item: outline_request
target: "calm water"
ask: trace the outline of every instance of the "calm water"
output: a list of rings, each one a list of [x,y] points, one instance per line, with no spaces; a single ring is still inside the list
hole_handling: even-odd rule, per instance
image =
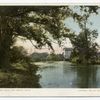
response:
[[[40,80],[40,84],[42,88],[100,88],[100,65],[84,66],[77,66],[73,65],[69,62],[48,62],[44,63],[40,62],[35,64],[39,65],[39,70],[37,74],[40,74],[41,76]]]

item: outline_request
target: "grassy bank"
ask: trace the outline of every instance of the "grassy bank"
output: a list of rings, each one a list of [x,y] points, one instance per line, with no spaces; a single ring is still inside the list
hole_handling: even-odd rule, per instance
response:
[[[36,88],[40,87],[39,82],[38,84],[39,80],[39,75],[36,75],[36,72],[38,68],[37,66],[33,64],[31,65],[32,64],[22,63],[13,63],[9,69],[5,71],[1,69],[0,70],[0,88]]]

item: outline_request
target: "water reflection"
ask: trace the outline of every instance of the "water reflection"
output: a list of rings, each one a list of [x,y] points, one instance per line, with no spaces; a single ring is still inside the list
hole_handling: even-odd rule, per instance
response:
[[[72,66],[70,62],[63,62],[63,70],[64,82],[68,83],[64,85],[66,85],[66,87],[71,88],[75,88],[76,87],[75,82],[75,81],[77,77],[76,71],[75,70],[75,66]]]
[[[79,66],[77,66],[70,64],[72,63],[66,62],[55,62],[53,63],[52,61],[52,64],[50,63],[51,64],[47,63],[43,63],[41,67],[40,65],[40,71],[39,69],[38,74],[42,75],[41,76],[40,80],[40,84],[42,88],[93,88],[100,87],[100,65],[96,66],[81,66],[83,65]]]
[[[96,88],[97,84],[96,82],[98,81],[96,79],[97,67],[93,66],[77,66],[79,67],[75,67],[77,73],[76,86],[76,87],[81,88]]]

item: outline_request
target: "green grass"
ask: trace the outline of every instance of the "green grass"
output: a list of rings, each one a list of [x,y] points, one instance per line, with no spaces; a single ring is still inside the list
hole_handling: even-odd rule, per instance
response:
[[[14,63],[10,66],[13,66],[11,68],[5,71],[1,69],[0,70],[0,88],[36,88],[40,87],[39,82],[38,84],[39,78],[38,74],[37,76],[36,73],[37,69],[36,66],[33,65],[33,66],[30,71],[29,67],[31,66],[29,66],[25,63]]]

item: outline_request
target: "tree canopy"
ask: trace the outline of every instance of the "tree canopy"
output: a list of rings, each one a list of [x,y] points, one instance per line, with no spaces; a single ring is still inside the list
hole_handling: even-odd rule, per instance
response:
[[[82,15],[77,12],[74,12],[74,10],[70,8],[74,8],[74,6],[70,6],[72,7],[66,6],[0,6],[0,63],[1,63],[0,65],[5,64],[7,64],[2,66],[4,66],[8,65],[9,57],[10,53],[9,55],[10,48],[11,46],[14,42],[15,37],[20,36],[22,36],[28,39],[32,42],[31,40],[34,40],[37,44],[38,45],[34,45],[34,43],[32,43],[35,47],[40,48],[44,45],[46,45],[46,44],[52,49],[53,49],[50,38],[51,37],[56,40],[57,40],[60,45],[61,41],[60,39],[63,37],[68,37],[72,40],[75,35],[75,34],[70,32],[70,29],[66,28],[63,22],[65,18],[72,17],[78,23],[81,28],[83,28],[83,24],[87,14],[88,16],[93,13],[97,13],[98,7],[99,6],[75,6],[76,7],[85,13]]]
[[[71,41],[74,47],[74,51],[73,55],[75,53],[74,57],[75,56],[76,56],[79,58],[77,59],[78,63],[84,63],[84,64],[88,63],[92,63],[96,62],[97,58],[96,60],[97,56],[97,49],[98,45],[95,41],[95,40],[98,36],[98,34],[97,30],[88,28],[88,25],[92,23],[90,21],[89,23],[89,18],[94,12],[94,14],[98,14],[98,7],[92,6],[94,7],[88,6],[90,7],[85,6],[84,8],[83,6],[81,7],[80,8],[81,13],[80,14],[82,18],[80,19],[82,20],[78,20],[77,18],[77,22],[78,22],[81,29],[81,32],[77,35],[73,37],[75,38],[71,38]]]
[[[7,61],[7,58],[9,58],[9,53],[10,47],[13,43],[16,36],[22,36],[31,41],[32,40],[36,41],[37,45],[32,44],[37,48],[47,44],[49,47],[53,49],[52,46],[51,41],[50,43],[49,37],[51,37],[51,36],[55,39],[59,41],[59,37],[60,38],[62,33],[64,29],[63,24],[63,20],[70,15],[70,9],[68,7],[56,6],[1,6],[0,9],[0,44],[0,62],[2,66],[2,62],[6,64],[9,59]],[[3,62],[2,60],[3,58]]]

